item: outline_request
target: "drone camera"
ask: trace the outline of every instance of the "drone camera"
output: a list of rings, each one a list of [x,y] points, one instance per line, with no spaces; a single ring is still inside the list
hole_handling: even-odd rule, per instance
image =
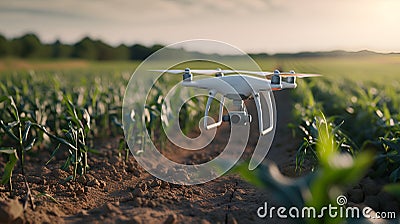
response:
[[[246,125],[250,123],[252,119],[251,115],[247,114],[247,112],[243,111],[234,111],[229,113],[229,121],[234,124],[237,125]]]

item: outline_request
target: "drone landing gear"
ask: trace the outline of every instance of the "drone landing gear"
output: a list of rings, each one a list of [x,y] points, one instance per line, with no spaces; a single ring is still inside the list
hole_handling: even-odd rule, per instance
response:
[[[266,92],[267,96],[265,96],[266,102],[268,108],[269,116],[269,127],[265,129],[264,128],[262,105],[261,100],[260,101],[261,96],[260,93],[253,92],[253,95],[254,99],[257,109],[258,115],[259,131],[261,135],[265,135],[273,130],[273,117],[274,117],[272,105],[271,92],[267,91],[269,92]]]
[[[208,130],[218,127],[222,124],[223,120],[223,110],[225,97],[223,95],[221,98],[219,102],[220,102],[218,121],[209,125],[208,122],[208,116],[211,104],[213,99],[214,99],[217,92],[215,90],[211,90],[209,93],[209,96],[207,102],[205,111],[204,124],[205,129]]]
[[[223,115],[224,103],[225,98],[223,95],[219,101],[220,103],[218,120],[219,121],[208,125],[208,116],[210,109],[211,104],[213,99],[215,99],[216,91],[211,90],[207,101],[205,113],[204,124],[205,129],[208,130],[219,127],[223,122],[229,122],[236,125],[247,125],[251,123],[252,117],[245,110],[243,106],[243,100],[233,99],[233,105],[237,107],[237,111],[230,111],[227,115]],[[258,114],[258,119],[259,131],[260,135],[265,135],[273,130],[273,117],[274,117],[272,105],[271,93],[267,92],[265,97],[265,102],[260,100],[261,96],[260,93],[253,92],[253,96],[257,109]],[[264,129],[263,113],[262,109],[267,109],[269,116],[269,126]],[[265,103],[268,105],[261,105]]]

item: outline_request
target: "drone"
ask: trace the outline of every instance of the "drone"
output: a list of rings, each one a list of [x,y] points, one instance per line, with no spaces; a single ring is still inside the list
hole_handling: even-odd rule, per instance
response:
[[[225,120],[235,125],[249,125],[252,120],[251,116],[246,110],[244,106],[244,101],[250,99],[254,99],[257,111],[259,131],[260,135],[265,135],[269,133],[273,130],[273,120],[274,116],[272,106],[271,91],[278,91],[284,89],[293,89],[297,87],[296,78],[315,77],[321,75],[317,74],[299,74],[292,70],[288,72],[280,72],[278,69],[273,72],[257,71],[231,70],[212,69],[210,70],[185,68],[184,70],[150,70],[156,72],[175,74],[182,74],[183,79],[181,85],[185,87],[192,87],[202,89],[207,89],[209,94],[205,109],[204,124],[204,128],[208,130],[219,127]],[[208,117],[212,101],[216,98],[217,92],[222,95],[220,100],[218,121],[213,123],[209,124]],[[232,100],[235,108],[233,111],[229,111],[228,115],[223,115],[225,98]],[[265,125],[263,119],[263,108],[268,108],[269,120],[268,125]],[[214,77],[193,80],[193,74],[204,75],[213,75]],[[262,92],[266,92],[266,95],[260,94]]]

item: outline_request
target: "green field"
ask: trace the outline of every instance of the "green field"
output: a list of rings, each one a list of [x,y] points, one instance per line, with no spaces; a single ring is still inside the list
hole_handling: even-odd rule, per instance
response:
[[[319,189],[333,185],[344,185],[336,177],[349,175],[348,183],[361,178],[364,171],[370,166],[375,170],[367,173],[372,178],[383,177],[385,183],[398,182],[400,178],[400,100],[400,55],[377,55],[366,56],[320,57],[271,57],[259,58],[255,60],[263,70],[270,71],[278,68],[284,71],[293,69],[298,72],[323,74],[323,77],[298,81],[298,89],[291,93],[294,99],[293,113],[296,123],[290,125],[298,137],[304,139],[296,157],[298,168],[306,164],[310,166],[321,167],[332,178],[318,183],[321,186],[310,191],[322,197],[328,193]],[[124,93],[131,75],[141,62],[135,61],[107,61],[103,62],[79,60],[22,60],[9,58],[0,61],[0,122],[0,150],[7,161],[1,182],[6,185],[11,183],[12,172],[18,161],[23,168],[24,155],[40,146],[54,144],[69,148],[64,168],[72,167],[71,180],[84,173],[88,167],[87,158],[89,154],[96,153],[93,144],[99,138],[114,136],[121,137],[120,154],[127,157],[129,153],[122,139],[121,112]],[[168,89],[168,83],[178,80],[166,78],[157,82],[157,89],[151,91],[147,101],[146,111],[137,113],[146,120],[146,127],[139,127],[143,131],[147,130],[152,137],[162,141],[164,136],[157,129],[162,109],[161,105]],[[195,120],[203,115],[204,101],[197,101],[195,106],[188,104],[179,118],[190,127],[196,124]],[[329,158],[337,152],[350,155],[354,160],[354,164],[344,170],[330,166]],[[194,68],[202,68],[207,65],[197,63],[180,65]],[[136,141],[143,142],[143,134],[138,132]],[[327,203],[323,201],[307,200],[310,204]],[[58,148],[51,147],[48,154],[53,154]],[[325,151],[321,153],[321,148],[331,149],[331,154]],[[367,154],[371,161],[365,158]],[[142,76],[144,82],[146,78]]]

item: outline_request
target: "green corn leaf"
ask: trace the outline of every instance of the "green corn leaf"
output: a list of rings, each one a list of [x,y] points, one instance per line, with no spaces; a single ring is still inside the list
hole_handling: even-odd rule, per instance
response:
[[[71,156],[68,156],[66,161],[65,162],[61,167],[62,170],[67,171],[70,164],[71,164],[72,158]]]
[[[398,183],[395,183],[391,184],[385,185],[383,189],[387,192],[393,195],[399,199],[400,199],[400,184]]]
[[[3,185],[10,182],[12,175],[12,173],[18,159],[16,152],[15,150],[13,154],[12,152],[9,156],[9,160],[6,164],[5,166],[3,175],[1,180],[1,184],[3,184]]]
[[[51,138],[57,141],[58,142],[68,146],[69,147],[75,150],[77,150],[75,146],[74,146],[70,143],[68,142],[64,139],[56,136],[47,131],[48,130],[44,127],[35,123],[32,123],[33,126],[37,127],[41,130],[47,135]]]
[[[11,107],[13,108],[12,114],[13,114],[15,120],[18,121],[19,121],[20,117],[19,119],[19,114],[18,109],[13,98],[12,97],[12,96],[7,97],[9,98]]]
[[[380,138],[380,141],[385,145],[392,149],[396,150],[396,151],[400,152],[400,139],[396,139],[390,140],[384,138]]]
[[[395,169],[392,173],[391,173],[389,177],[390,181],[395,182],[399,179],[400,179],[400,168]]]
[[[25,122],[25,129],[23,135],[23,141],[24,143],[27,139],[31,125],[31,123],[32,122],[29,121]]]
[[[1,103],[9,99],[8,96],[1,96],[0,99],[0,103]]]
[[[90,148],[89,148],[87,152],[92,153],[98,155],[102,155],[102,153],[98,150]]]
[[[31,148],[32,150],[32,148],[36,141],[36,138],[34,138],[26,145],[28,146],[25,146],[24,150],[27,151],[29,151]]]
[[[60,204],[54,197],[46,193],[42,192],[38,194],[37,193],[36,197],[43,197],[43,196],[48,198],[52,201],[58,204]]]
[[[7,123],[7,127],[6,125],[7,129],[11,129],[17,126],[20,122],[18,121],[15,121]]]
[[[0,126],[7,134],[8,135],[13,139],[18,142],[19,141],[19,137],[18,139],[13,133],[11,129],[10,131],[10,128],[9,128],[4,124],[3,120],[0,120]]]
[[[73,181],[73,175],[68,176],[67,179],[66,177],[64,181],[67,182],[71,181],[72,179]]]
[[[55,156],[59,149],[61,144],[59,143],[55,149],[53,151],[51,155],[49,160],[44,164],[47,165],[55,158]]]
[[[16,149],[12,147],[0,147],[0,153],[11,154],[15,153],[16,151]]]
[[[89,114],[87,110],[85,108],[83,111],[83,118],[86,122],[86,126],[90,129],[90,125],[91,119]]]
[[[111,119],[114,124],[118,127],[122,128],[123,127],[122,123],[119,122],[116,116],[112,116],[112,119]]]

